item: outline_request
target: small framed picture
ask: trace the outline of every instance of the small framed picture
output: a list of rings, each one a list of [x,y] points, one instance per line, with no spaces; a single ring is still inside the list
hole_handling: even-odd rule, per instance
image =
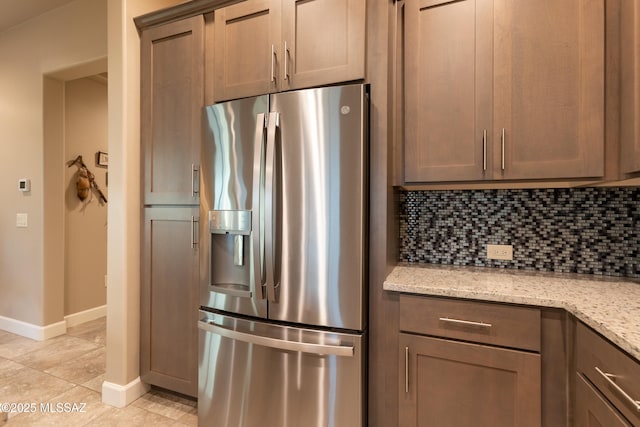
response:
[[[108,153],[99,151],[96,154],[96,165],[99,166],[104,167],[108,167]]]

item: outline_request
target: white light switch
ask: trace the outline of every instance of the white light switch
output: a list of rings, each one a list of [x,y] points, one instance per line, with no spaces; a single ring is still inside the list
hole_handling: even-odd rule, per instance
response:
[[[16,227],[24,228],[28,227],[28,214],[26,213],[17,213],[16,216]]]

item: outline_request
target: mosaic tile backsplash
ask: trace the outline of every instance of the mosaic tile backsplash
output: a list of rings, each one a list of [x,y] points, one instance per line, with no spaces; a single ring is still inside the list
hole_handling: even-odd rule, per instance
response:
[[[405,262],[481,266],[554,272],[566,272],[640,278],[640,187],[621,188],[448,191],[409,191],[400,193],[400,259]],[[512,244],[514,249],[513,261],[490,260],[486,258],[486,244]]]

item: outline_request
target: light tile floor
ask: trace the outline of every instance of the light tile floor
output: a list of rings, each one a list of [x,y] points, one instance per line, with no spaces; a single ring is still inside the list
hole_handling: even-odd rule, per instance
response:
[[[105,369],[105,351],[106,319],[101,318],[69,329],[66,335],[43,341],[36,341],[0,330],[0,405],[4,403],[15,404],[15,409],[27,408],[33,412],[18,412],[0,413],[0,426],[149,426],[197,426],[196,402],[155,388],[125,408],[119,409],[101,403],[101,390]]]

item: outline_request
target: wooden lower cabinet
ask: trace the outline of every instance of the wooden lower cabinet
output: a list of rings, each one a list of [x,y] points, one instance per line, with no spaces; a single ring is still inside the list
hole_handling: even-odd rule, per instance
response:
[[[541,358],[539,354],[522,351],[417,335],[401,333],[399,341],[400,378],[399,403],[399,426],[404,427],[422,426],[455,427],[473,426],[478,427],[522,426],[541,426]]]
[[[584,427],[629,427],[631,426],[619,413],[616,409],[612,407],[588,381],[580,374],[576,374],[575,405],[574,411],[575,417],[575,426]]]
[[[145,209],[143,237],[141,287],[141,377],[144,382],[191,396],[197,396],[198,354],[198,335],[197,331],[199,286],[199,256],[197,242],[197,218],[199,214],[199,207],[156,207]]]

